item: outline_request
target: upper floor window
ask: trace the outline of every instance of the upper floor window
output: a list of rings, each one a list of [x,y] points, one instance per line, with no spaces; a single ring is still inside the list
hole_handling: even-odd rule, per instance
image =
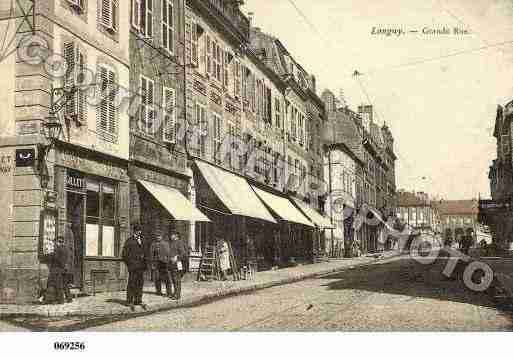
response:
[[[149,38],[153,37],[153,0],[132,0],[132,26],[143,34]]]
[[[67,71],[63,82],[64,87],[71,87],[77,85],[77,81],[79,78],[78,74],[85,70],[86,66],[86,58],[85,54],[75,41],[68,41],[63,44],[63,56],[67,67]],[[85,122],[86,110],[86,91],[79,88],[78,90],[67,95],[66,102],[64,109],[65,115],[69,117],[74,117],[81,122]]]
[[[275,123],[276,127],[281,128],[281,106],[279,98],[275,98]]]
[[[214,143],[215,159],[216,161],[220,161],[222,160],[221,155],[222,133],[222,117],[215,113],[213,115],[213,125]]]
[[[162,0],[162,45],[166,50],[172,54],[174,53],[174,11],[173,4],[172,0]]]
[[[186,63],[189,64],[198,65],[198,51],[199,26],[195,22],[189,21],[186,24],[186,49],[187,47],[186,55],[187,59]]]
[[[510,155],[510,136],[508,135],[503,135],[501,136],[502,148],[503,156],[506,157]]]
[[[233,64],[234,80],[234,96],[238,98],[239,97],[241,96],[241,65],[239,61],[235,61],[234,66]]]
[[[118,7],[118,0],[101,0],[100,7],[100,22],[103,27],[108,31],[113,33],[117,32],[118,28],[118,21],[117,17]]]
[[[139,130],[151,136],[155,135],[154,134],[154,129],[155,111],[154,106],[155,92],[154,81],[141,75],[140,82],[141,93],[142,99],[139,114]]]
[[[86,0],[67,0],[67,2],[71,8],[75,11],[80,14],[84,13],[87,7],[87,5]]]
[[[116,73],[112,67],[103,64],[98,66],[98,73],[100,81],[100,85],[102,96],[102,100],[98,109],[97,131],[103,139],[113,142],[117,140],[117,109],[115,105],[115,100],[117,91],[116,78]]]
[[[175,90],[171,88],[164,87],[163,92],[163,127],[162,131],[163,137],[163,141],[169,143],[176,143],[176,101]]]

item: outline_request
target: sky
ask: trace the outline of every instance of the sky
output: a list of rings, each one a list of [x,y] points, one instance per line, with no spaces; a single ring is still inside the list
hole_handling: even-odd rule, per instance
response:
[[[371,102],[375,110],[375,122],[381,125],[385,121],[394,133],[397,158],[397,188],[425,192],[443,199],[485,198],[490,196],[488,172],[491,162],[496,156],[496,141],[492,135],[497,105],[503,105],[513,99],[513,1],[508,0],[316,0],[245,0],[244,13],[254,12],[253,25],[279,38],[302,66],[317,77],[318,94],[327,87],[338,95],[342,88],[347,105],[355,110],[359,104]],[[403,29],[407,34],[399,36],[371,35],[373,27],[388,29]],[[451,35],[423,35],[423,27],[450,29]],[[469,31],[467,35],[456,35],[452,32],[455,27]],[[357,78],[351,76],[356,69],[363,74]]]

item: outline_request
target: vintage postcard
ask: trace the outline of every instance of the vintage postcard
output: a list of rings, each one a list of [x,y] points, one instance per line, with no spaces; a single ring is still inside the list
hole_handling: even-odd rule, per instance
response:
[[[321,0],[0,0],[0,331],[7,332],[305,332],[507,332],[513,330],[513,83],[513,3],[509,0]],[[87,341],[54,340],[52,351],[85,351]]]

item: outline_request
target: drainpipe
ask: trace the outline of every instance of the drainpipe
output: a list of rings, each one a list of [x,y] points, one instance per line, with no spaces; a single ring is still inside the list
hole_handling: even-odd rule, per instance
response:
[[[333,208],[332,187],[332,169],[331,152],[331,148],[329,148],[328,151],[328,164],[329,184],[329,191],[330,211],[330,220],[333,228],[334,221],[333,218]],[[334,230],[335,229],[331,228],[331,246],[330,251],[333,252],[334,244]]]

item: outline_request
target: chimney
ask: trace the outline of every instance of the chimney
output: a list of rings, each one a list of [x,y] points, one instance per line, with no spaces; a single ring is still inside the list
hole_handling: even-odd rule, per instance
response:
[[[250,28],[251,28],[253,24],[254,12],[248,12],[248,17]]]

